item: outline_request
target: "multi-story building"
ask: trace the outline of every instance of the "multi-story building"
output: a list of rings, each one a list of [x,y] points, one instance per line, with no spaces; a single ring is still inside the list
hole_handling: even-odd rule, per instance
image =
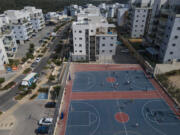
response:
[[[30,18],[33,28],[34,31],[37,32],[41,30],[45,25],[44,17],[42,11],[42,9],[37,9],[34,7],[23,7],[25,8],[21,11],[26,12],[28,12],[30,14]]]
[[[147,23],[148,23],[151,12],[151,7],[153,3],[153,0],[152,1],[150,0],[132,0],[130,4],[130,7],[128,17],[128,21],[129,19],[128,23],[130,36],[132,38],[141,38],[143,37],[147,27]]]
[[[107,20],[100,13],[100,9],[93,6],[89,6],[91,7],[85,8],[83,13],[78,14],[76,23],[74,21],[72,26],[73,32],[73,41],[74,51],[72,55],[72,59],[75,61],[85,60],[92,61],[98,60],[104,58],[113,58],[111,57],[115,54],[117,39],[117,34],[115,29],[115,25],[111,24],[108,24]]]
[[[9,23],[11,27],[11,29],[12,29],[15,36],[16,42],[19,44],[23,43],[28,40],[32,37],[33,29],[32,23],[31,21],[30,14],[28,12],[24,12],[17,10],[8,10],[4,12],[4,15],[8,17],[9,19]]]
[[[9,63],[7,55],[5,49],[3,42],[3,33],[1,29],[1,28],[3,24],[1,20],[0,21],[0,71],[4,71],[4,64],[5,64]]]
[[[6,52],[7,56],[9,59],[13,59],[15,56],[17,50],[17,46],[15,38],[13,32],[10,27],[9,24],[8,18],[6,16],[2,15],[0,15],[0,20],[1,24],[0,28],[1,34],[1,38]]]

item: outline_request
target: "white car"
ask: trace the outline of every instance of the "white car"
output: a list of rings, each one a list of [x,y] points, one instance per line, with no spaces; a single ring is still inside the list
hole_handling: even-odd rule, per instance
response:
[[[37,63],[40,62],[41,59],[39,58],[40,57],[36,58],[36,61]]]
[[[41,118],[38,123],[39,125],[48,126],[52,124],[53,120],[53,118]]]

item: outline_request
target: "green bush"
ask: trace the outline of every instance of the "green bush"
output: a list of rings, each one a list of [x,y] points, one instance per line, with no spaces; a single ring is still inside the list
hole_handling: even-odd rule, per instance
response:
[[[26,55],[26,58],[29,59],[33,59],[34,57],[32,53],[30,52],[29,51]]]
[[[30,72],[31,70],[31,68],[26,68],[23,72],[23,74],[26,74]]]
[[[30,98],[30,100],[31,100],[37,97],[37,94],[33,94]]]
[[[0,78],[0,83],[1,85],[4,81],[5,83],[5,78]]]
[[[29,59],[27,57],[23,57],[22,60],[23,63],[27,61]]]
[[[61,88],[61,86],[57,85],[58,86],[54,86],[53,88],[57,96],[58,96]]]
[[[35,89],[37,87],[36,83],[32,83],[30,87],[28,88],[31,89]]]
[[[28,94],[29,94],[33,91],[29,90],[28,91],[24,91],[24,92],[20,94],[15,97],[16,100],[20,100]]]
[[[50,82],[51,81],[55,80],[55,76],[54,75],[50,75],[49,78]]]
[[[48,93],[49,89],[47,88],[41,88],[37,91],[40,92]]]
[[[7,90],[13,86],[14,84],[15,86],[15,81],[14,83],[13,81],[9,83],[0,90]]]

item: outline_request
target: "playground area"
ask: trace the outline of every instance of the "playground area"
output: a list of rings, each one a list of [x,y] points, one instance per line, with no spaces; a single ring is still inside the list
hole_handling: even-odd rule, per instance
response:
[[[70,68],[70,73],[68,81],[66,88],[66,94],[63,101],[64,102],[62,109],[65,115],[63,120],[60,121],[60,135],[122,135],[177,135],[177,133],[180,133],[180,116],[179,111],[175,106],[171,99],[165,94],[152,77],[148,76],[140,66],[135,64],[129,65],[108,65],[82,64],[72,64]]]

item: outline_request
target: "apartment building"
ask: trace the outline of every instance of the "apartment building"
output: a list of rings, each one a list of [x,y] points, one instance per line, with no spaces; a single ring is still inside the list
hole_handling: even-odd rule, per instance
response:
[[[1,20],[0,21],[0,71],[4,71],[4,64],[5,64],[9,63],[7,55],[5,49],[3,42],[3,34],[1,28],[3,24]]]
[[[12,59],[14,58],[17,51],[18,46],[17,46],[15,38],[13,32],[10,27],[9,24],[8,18],[2,14],[1,16],[0,14],[0,20],[1,24],[0,28],[1,34],[1,38],[6,52],[8,59]]]
[[[151,44],[151,45],[158,53],[158,60],[163,63],[166,63],[174,61],[180,61],[180,57],[179,53],[180,49],[179,45],[180,39],[179,34],[180,36],[180,1],[176,0],[158,0],[156,1],[155,1],[153,6],[152,13],[148,30],[148,32],[145,38],[145,44]]]
[[[73,62],[74,61],[79,61],[83,60],[92,61],[98,60],[104,58],[113,58],[111,57],[115,54],[117,39],[117,35],[115,27],[116,26],[112,24],[108,24],[107,20],[100,13],[100,9],[95,7],[91,5],[82,12],[78,14],[77,19],[77,21],[72,23],[73,35],[73,43],[74,51],[72,55]]]
[[[128,15],[128,25],[129,31],[128,31],[130,35],[131,38],[141,38],[143,37],[147,27],[147,23],[148,23],[151,12],[153,1],[154,0],[132,0],[130,4],[130,7]]]
[[[18,44],[22,44],[26,41],[30,39],[32,36],[33,31],[33,27],[30,16],[30,13],[26,12],[24,12],[21,10],[8,10],[4,12],[4,15],[8,17],[9,19],[9,23],[13,32],[15,36],[16,41]]]
[[[44,17],[42,11],[42,9],[37,9],[34,7],[27,7],[29,6],[25,7],[24,8],[22,11],[23,12],[28,12],[30,14],[30,18],[33,28],[34,32],[37,32],[44,28],[45,24]]]

